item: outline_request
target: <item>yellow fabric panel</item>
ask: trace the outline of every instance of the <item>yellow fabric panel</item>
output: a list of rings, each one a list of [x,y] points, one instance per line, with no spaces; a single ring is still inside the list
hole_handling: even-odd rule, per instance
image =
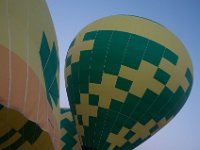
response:
[[[80,146],[78,142],[72,149],[73,150],[80,150]]]
[[[0,39],[0,44],[2,44],[7,47],[9,47],[9,39],[8,41],[9,37],[8,30],[9,29],[8,24],[8,16],[7,9],[6,4],[7,6],[7,1],[5,0],[1,0],[0,3],[0,21],[1,19],[0,28],[0,36],[1,34]]]
[[[1,120],[1,117],[0,119],[0,137],[1,137],[7,133],[8,131],[9,133],[10,127],[5,124],[4,121]]]
[[[76,129],[79,137],[80,136],[84,136],[84,130],[83,126],[79,125],[78,120],[78,119],[77,115],[74,115],[74,119],[76,127]],[[81,146],[82,144],[83,146],[82,139],[83,138],[79,138]]]
[[[123,127],[120,132],[116,135],[117,134],[110,133],[107,139],[108,142],[111,143],[111,144],[108,149],[109,150],[113,150],[115,147],[116,146],[120,147],[128,141],[124,138],[125,136],[129,131],[129,129],[128,129],[124,127]]]
[[[73,120],[72,113],[71,112],[67,112],[66,115],[67,119],[72,122]]]
[[[99,95],[99,99],[98,106],[109,109],[110,104],[112,99],[114,99],[121,102],[125,102],[124,101],[128,93],[122,90],[115,88],[115,84],[117,80],[118,76],[108,74],[104,73],[103,74],[101,84],[90,83],[89,86],[89,93],[91,94],[95,94]],[[108,89],[110,90],[107,90]]]
[[[153,78],[156,71],[157,71],[157,67],[145,61],[142,61],[139,69],[137,70],[135,70],[133,69],[122,65],[120,69],[119,76],[127,79],[131,81],[133,81],[133,83],[130,89],[130,93],[131,93],[139,97],[143,97],[144,94],[147,89],[151,89],[153,91],[157,94],[159,95],[163,89],[164,87],[164,85]],[[141,83],[145,83],[146,84],[141,84]]]
[[[34,146],[33,148],[32,145],[29,144],[31,143],[26,142],[16,150],[35,150]]]
[[[75,42],[75,46],[72,47],[68,53],[68,56],[71,56],[72,54],[71,63],[74,63],[79,61],[80,53],[82,51],[88,50],[92,50],[94,43],[94,41],[93,40],[87,41],[83,41],[82,37],[81,36],[77,38]]]
[[[18,130],[23,127],[23,126],[27,121],[24,116],[23,117],[20,113],[16,113],[16,111],[10,109],[4,114],[5,116],[5,120],[4,120],[8,125],[16,130]]]
[[[51,150],[53,150],[54,149],[52,143],[50,142],[51,140],[47,134],[48,133],[42,132],[42,134],[40,136],[33,145],[36,149]]]
[[[163,69],[164,71],[168,73],[171,77],[168,82],[166,86],[172,91],[175,93],[175,92],[180,85],[181,85],[185,92],[188,89],[189,85],[189,83],[185,76],[185,73],[188,66],[188,64],[184,62],[184,59],[180,59],[183,57],[181,55],[179,60],[180,61],[178,61],[176,66],[173,65],[168,61],[164,58],[163,57],[159,65],[159,68]]]

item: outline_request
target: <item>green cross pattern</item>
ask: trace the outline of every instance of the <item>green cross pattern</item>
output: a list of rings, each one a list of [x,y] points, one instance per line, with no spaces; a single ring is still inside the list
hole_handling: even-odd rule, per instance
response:
[[[56,106],[58,105],[59,94],[58,89],[58,85],[56,75],[57,70],[58,72],[58,58],[56,50],[56,46],[54,42],[53,45],[51,52],[50,50],[46,35],[45,34],[44,32],[43,32],[41,44],[40,51],[39,50],[42,65],[43,69],[43,73],[45,81],[46,90],[47,96],[48,101],[52,109],[53,109],[52,102],[52,98]]]

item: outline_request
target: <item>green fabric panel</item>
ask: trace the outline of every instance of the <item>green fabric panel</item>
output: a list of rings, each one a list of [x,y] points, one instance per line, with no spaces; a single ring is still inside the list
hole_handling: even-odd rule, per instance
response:
[[[152,106],[148,111],[147,114],[148,114],[155,117],[152,118],[157,122],[160,121],[164,116],[165,118],[165,114],[160,112],[163,108],[166,104],[167,106],[168,101],[172,98],[173,94],[172,90],[171,92],[166,86],[161,93]]]
[[[90,66],[90,62],[91,52],[89,51],[85,52],[81,52],[79,64],[80,68],[79,66],[79,75],[80,73],[79,80],[80,92],[83,93],[88,93],[89,91],[89,76],[90,78],[89,74],[90,70],[89,68]]]
[[[76,145],[78,141],[76,141],[76,139],[74,137],[77,133],[75,126],[75,124],[74,120],[72,121],[67,118],[67,115],[65,118],[60,121],[60,125],[61,129],[64,129],[68,132],[65,135],[61,137],[62,142],[66,143],[65,144],[63,148],[62,149],[62,150],[66,150],[71,149]],[[65,113],[68,113],[72,111],[68,108],[61,108],[60,112],[61,112],[62,115],[65,115]]]
[[[108,50],[108,44],[110,39],[112,35],[112,31],[99,31],[96,37],[93,49],[93,53],[91,61],[90,78],[90,83],[101,83],[102,77],[103,72],[105,63],[106,54]],[[86,35],[88,34],[90,33],[86,33]]]
[[[151,134],[152,134],[160,128],[158,127],[160,126],[156,125],[149,130]]]
[[[123,150],[127,150],[127,148],[131,147],[132,144],[129,142],[127,142],[119,149]]]
[[[169,101],[168,105],[166,106],[167,108],[165,110],[166,114],[164,115],[166,115],[166,119],[170,119],[171,117],[176,115],[176,111],[179,110],[179,107],[182,107],[185,102],[184,95],[185,97],[183,89],[180,87],[179,87],[176,92],[172,98],[172,101]]]
[[[105,141],[104,145],[103,146],[102,150],[107,150],[110,144],[111,143],[109,143]]]
[[[185,76],[188,81],[190,85],[191,87],[193,83],[193,77],[191,72],[189,68],[186,70]]]
[[[124,123],[128,118],[128,116],[126,116],[120,113],[118,113],[116,118],[116,116],[115,115],[116,120],[113,124],[114,126],[111,131],[112,133],[117,134],[119,133],[121,129],[124,125]]]
[[[75,135],[76,133],[75,126],[74,122],[70,122],[67,118],[61,121],[61,127],[67,130],[71,135]]]
[[[122,106],[124,104],[116,100],[111,100],[110,107],[108,108],[114,111],[118,111],[116,112],[120,111],[120,110]]]
[[[128,94],[124,103],[123,104],[122,108],[120,112],[128,116],[132,113],[136,106],[140,103],[141,99],[138,97],[129,93]]]
[[[130,34],[131,36],[130,41],[128,43],[127,49],[125,51],[124,58],[122,64],[126,66],[134,69],[138,69],[143,58],[144,53],[148,42],[148,39],[145,38],[137,35]]]
[[[125,32],[115,31],[113,31],[112,36],[112,37],[109,41],[107,48],[107,54],[105,60],[105,67],[104,71],[107,73],[115,75],[118,75],[122,61],[123,57],[124,51],[126,48],[127,44],[130,34]]]
[[[155,80],[156,79],[162,83],[162,84],[166,85],[166,84],[168,81],[170,77],[170,75],[161,69],[159,67],[154,76]]]
[[[79,65],[78,63],[74,63],[73,65],[72,63],[72,69],[71,67],[72,74],[72,78],[70,87],[71,85],[73,88],[72,87],[73,91],[73,99],[72,97],[73,103],[80,103],[80,99],[79,84]],[[69,86],[69,83],[68,84]]]
[[[72,138],[70,134],[66,133],[68,134],[66,134],[61,138],[63,142],[64,140],[66,143],[66,145],[69,145],[67,146],[72,147],[77,143],[75,139]]]
[[[161,107],[163,108],[159,111],[158,115],[155,116],[155,120],[159,120],[158,121],[164,117],[166,117],[167,113],[172,110],[172,108],[177,101],[181,100],[181,99],[184,94],[184,93],[182,89],[183,88],[178,88],[176,92],[171,96],[164,107]]]
[[[29,143],[33,144],[35,142],[42,132],[42,130],[34,123],[30,121],[28,121],[19,131],[23,137],[24,140],[28,140],[29,142]]]
[[[136,123],[136,121],[130,117],[124,122],[124,126],[129,129],[131,129]]]
[[[131,115],[132,118],[136,120],[139,120],[140,118],[140,122],[143,124],[146,124],[149,120],[149,118],[143,117],[142,117],[145,112],[146,112],[149,107],[154,101],[157,97],[157,95],[149,90],[147,89],[143,97],[140,101],[139,103]]]
[[[78,115],[78,123],[79,125],[83,125],[83,123],[82,116],[80,115]]]
[[[165,58],[170,62],[175,65],[176,65],[178,60],[178,56],[170,50],[166,48],[163,56]]]
[[[56,78],[56,74],[58,67],[58,59],[55,42],[53,42],[53,45],[51,53],[50,50],[49,45],[45,34],[43,31],[43,35],[41,43],[40,51],[39,51],[42,64],[43,69],[43,73],[45,82],[46,92],[48,101],[52,109],[52,103],[50,95],[53,97],[53,100],[57,107],[58,104],[58,101],[59,95],[57,81],[55,78]],[[50,88],[53,84],[53,86],[50,90]],[[52,83],[52,82],[56,82],[57,83]]]
[[[128,92],[132,84],[132,81],[126,79],[121,77],[118,77],[117,80],[115,87],[117,88]]]
[[[134,134],[135,136],[135,133],[134,132],[130,130],[125,136],[125,139],[129,140]]]
[[[55,77],[58,65],[57,53],[56,51],[55,44],[53,44],[53,47],[50,55],[47,62],[46,61],[46,65],[44,71],[45,81],[47,88],[48,89],[49,89]]]
[[[89,134],[90,136],[86,138],[89,138],[89,143],[91,143],[87,146],[93,147],[92,146],[94,142],[93,140],[96,138],[96,133],[97,129],[96,128],[96,124],[97,118],[96,117],[92,117],[92,115],[89,119],[89,122],[90,126],[86,128],[85,126],[84,129],[89,130],[87,131],[91,134]]]
[[[93,134],[93,130],[89,128],[91,127],[84,127],[85,140],[84,144],[85,142],[90,148],[92,145],[93,141],[94,140],[90,138]]]
[[[70,112],[70,109],[66,108],[61,108],[60,110],[61,114],[63,114],[67,112]]]
[[[39,53],[40,53],[41,60],[43,69],[44,69],[47,61],[50,54],[50,49],[48,43],[47,38],[44,32],[42,34],[42,39]]]
[[[91,105],[98,106],[99,98],[99,96],[98,95],[94,95],[90,94],[89,97],[89,104]]]
[[[65,61],[65,67],[69,67],[67,66],[71,65],[71,60],[72,56],[69,56]]]
[[[98,31],[94,31],[90,32],[87,32],[89,33],[85,34],[83,41],[94,40],[98,33]]]
[[[156,66],[158,66],[163,55],[165,49],[166,48],[161,45],[153,41],[149,40],[149,42],[145,52],[144,59],[145,60],[150,63]]]

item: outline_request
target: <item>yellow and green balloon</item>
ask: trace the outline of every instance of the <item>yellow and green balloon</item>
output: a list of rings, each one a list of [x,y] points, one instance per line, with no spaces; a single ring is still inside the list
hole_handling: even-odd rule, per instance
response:
[[[71,44],[66,57],[65,76],[68,97],[82,149],[96,149],[101,150],[122,149],[124,150],[133,149],[153,135],[170,121],[180,110],[186,101],[191,90],[193,79],[193,70],[190,58],[186,49],[177,37],[164,27],[157,23],[147,19],[135,16],[121,15],[116,15],[97,20],[84,28],[80,31]]]

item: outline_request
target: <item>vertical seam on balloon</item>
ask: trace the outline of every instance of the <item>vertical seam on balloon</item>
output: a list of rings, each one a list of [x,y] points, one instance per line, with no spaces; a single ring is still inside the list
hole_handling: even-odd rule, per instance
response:
[[[131,115],[128,116],[123,114],[123,115],[128,117],[126,120],[125,122],[124,120],[123,127],[125,123],[129,120],[130,116]],[[149,43],[149,39],[147,42],[147,44],[145,50],[145,52],[147,48]],[[121,110],[122,109],[124,104],[123,103],[120,109]],[[115,124],[114,123],[111,129],[113,129]],[[119,111],[117,118],[119,115],[120,114],[121,114]],[[142,58],[143,58],[145,53],[144,51],[143,56]],[[112,133],[112,130],[110,130],[110,133]],[[116,117],[115,122],[117,119]],[[139,105],[139,104],[140,103],[136,104]],[[137,107],[136,105],[135,109]],[[135,120],[137,122],[134,118],[133,120]],[[132,114],[131,112],[130,114]],[[127,44],[128,44],[128,43],[127,42]],[[141,60],[142,60],[143,59],[141,59]],[[133,84],[133,83],[132,82],[132,84]]]
[[[48,112],[49,114],[48,109],[48,103],[46,101],[46,108],[47,114],[46,119],[47,127],[47,131],[50,135],[51,136],[52,136],[50,131],[49,130],[49,123],[48,119],[49,117]]]
[[[9,81],[8,85],[9,83],[8,88],[9,88],[8,91],[8,98],[7,107],[10,107],[11,94],[12,82],[12,62],[11,58],[12,60],[11,53],[11,36],[10,25],[9,14],[8,5],[8,1],[6,1],[6,12],[7,20],[8,34],[8,40],[9,44],[8,42],[9,46],[9,65],[8,63],[9,67],[9,79],[8,83]]]
[[[174,95],[178,89],[180,86],[181,88],[180,84],[179,86],[176,90],[175,93],[174,92],[173,95],[169,98],[166,104],[162,106],[158,113],[155,115],[154,116],[154,117],[158,115],[161,111],[165,109],[165,107],[169,104],[170,100],[176,95]],[[170,109],[167,114],[172,110],[173,109]],[[180,58],[181,59],[180,57],[177,62],[177,65]],[[181,78],[179,78],[179,81],[181,81]],[[180,69],[178,68],[177,68],[178,70]],[[172,90],[170,89],[169,87],[170,91]],[[184,57],[183,59],[185,59]],[[186,68],[186,70],[187,70],[187,69]],[[175,71],[174,70],[174,72],[175,72]],[[184,90],[184,92],[185,92],[185,91]]]
[[[26,65],[26,77],[25,90],[24,99],[23,110],[23,114],[25,114],[26,103],[27,101],[28,89],[29,75],[29,52],[30,48],[29,41],[30,40],[29,37],[29,12],[28,5],[27,6],[27,10],[26,8],[27,14],[26,18],[27,17],[26,21],[27,19],[26,25],[26,29],[27,31],[26,36],[27,34],[26,41],[27,44],[26,45],[27,50],[25,51],[27,52],[26,55],[26,62],[27,60]],[[25,3],[27,4],[29,3]]]
[[[104,68],[102,69],[105,69],[106,63],[106,59],[107,59],[110,47],[110,43],[111,43],[114,32],[114,30],[113,30],[108,41],[106,49],[106,53],[104,59]],[[103,129],[99,132],[101,132],[99,140],[97,147],[98,150],[99,144],[100,144],[102,135],[104,131],[105,125],[106,127],[106,122],[108,119],[108,112],[110,111],[108,108],[105,116],[104,119],[103,123],[104,121],[103,125]]]
[[[106,45],[108,45],[111,46],[109,45],[111,41],[113,34],[116,30],[114,29],[117,27],[114,27],[112,31],[112,34],[110,39],[109,40],[109,44]],[[106,120],[107,120],[108,116],[110,110],[108,108],[107,111],[105,118],[104,116],[105,120]],[[103,132],[104,128],[103,126],[103,131],[102,129],[100,139],[98,143],[97,148],[98,149],[99,144],[101,140],[101,137],[104,131]],[[106,140],[103,145],[103,147],[104,147]],[[117,20],[120,21],[120,18]],[[105,121],[104,122],[104,127],[105,125]],[[114,26],[115,26],[115,25],[114,24]],[[105,67],[105,66],[104,65],[104,67]]]
[[[125,56],[125,55],[127,52],[127,48],[132,37],[132,33],[131,35],[130,33],[129,38],[124,49],[123,56],[122,54],[121,65],[124,60]],[[117,115],[114,122],[113,123],[112,127],[110,128],[110,132],[112,132],[112,130],[114,127],[117,120],[119,116],[120,113],[121,115],[120,111],[117,113]],[[120,108],[120,110],[123,108],[124,103],[123,102]],[[103,149],[105,145],[105,141],[103,146],[102,150]],[[116,80],[116,82],[117,82],[117,81]]]
[[[131,117],[134,112],[135,112],[137,107],[140,105],[141,101],[140,100],[138,104],[137,102],[137,104],[134,108],[132,112],[126,117],[128,117],[123,125],[128,121],[130,120],[128,119],[133,119]],[[147,39],[147,44],[145,48],[145,50],[141,59],[142,60],[144,60],[144,57],[146,52],[149,45],[149,41],[151,40]],[[138,120],[135,121],[138,122],[139,122],[139,118]],[[135,119],[134,118],[134,120],[135,120]],[[129,145],[129,147],[130,147],[130,146]]]
[[[148,111],[150,108],[151,110],[151,108],[157,101],[160,96],[161,95],[157,95],[152,104],[147,108],[145,112],[138,120],[141,120],[145,115]],[[163,58],[164,54],[166,50],[166,46],[164,50],[161,58]],[[158,67],[156,68],[159,68],[159,64]],[[163,87],[163,89],[162,92],[164,89]]]
[[[106,65],[107,57],[107,56],[109,52],[110,46],[112,39],[113,35],[115,31],[113,30],[109,38],[109,40],[107,44],[105,57],[104,58],[104,64],[103,73]],[[103,126],[102,132],[101,130],[100,133],[101,133],[100,136],[99,141],[97,145],[97,149],[98,149],[101,139],[103,132],[104,132],[105,124],[108,119],[107,119],[109,115],[109,111],[111,111],[107,109],[106,115],[105,115],[104,119],[103,123],[104,121]]]
[[[93,51],[92,49],[91,53],[89,66],[89,70],[88,83],[88,87],[90,82],[90,78],[91,64],[90,63],[92,62],[93,54],[94,50]],[[97,38],[99,31],[98,29],[97,31],[93,40],[94,40],[94,44],[95,44],[95,39]],[[90,129],[90,135],[92,137],[91,135],[94,135],[95,131],[94,128],[92,132],[91,131]],[[94,140],[95,139],[92,139],[90,140],[91,144],[91,148],[93,146]],[[96,126],[96,121],[95,123],[95,128]],[[94,45],[93,47],[93,49],[94,49]],[[88,93],[90,94],[89,91]],[[97,111],[98,113],[98,108]],[[91,140],[92,140],[92,141],[91,142]]]
[[[92,44],[95,44],[95,40],[97,37],[100,30],[97,30],[97,31],[93,40],[94,40],[94,43]],[[90,79],[90,75],[91,63],[89,66],[89,78],[88,76],[89,80],[88,83],[89,81],[88,85],[89,87]],[[92,147],[94,143],[94,139],[93,139],[90,140],[91,144],[91,148],[94,149]],[[95,135],[95,131],[93,128],[92,134],[90,129],[90,135]],[[92,61],[92,57],[94,50],[93,50],[90,52],[92,53],[90,59],[90,61]],[[94,127],[96,128],[96,121]],[[84,150],[84,146],[82,149]],[[88,93],[90,94],[89,91]],[[98,108],[97,111],[98,113]],[[84,142],[83,139],[82,141]],[[93,48],[94,49],[94,45]],[[86,34],[86,33],[85,32],[85,34]],[[96,119],[97,119],[97,118],[96,117]],[[91,141],[92,140],[92,143]]]
[[[53,84],[56,79],[56,75],[55,75],[52,81],[50,87],[49,85],[48,93],[51,88]]]
[[[151,107],[152,107],[154,103],[156,103],[158,99],[160,96],[161,95],[157,95],[155,99],[154,99],[152,104],[148,107],[142,116],[138,118],[137,122],[138,122],[145,116],[149,109],[151,109]],[[166,47],[164,50],[161,58],[163,58],[164,54],[166,50]],[[128,121],[131,117],[130,116],[132,115],[129,115],[127,120],[125,121]],[[152,116],[153,119],[155,116]],[[159,66],[156,67],[159,68]],[[131,146],[130,144],[129,148]],[[138,102],[138,104],[137,107],[139,104]],[[131,113],[132,114],[134,111]],[[145,53],[144,52],[144,54],[145,54]],[[144,58],[144,55],[143,56]],[[142,57],[142,59],[143,59],[143,58]],[[163,89],[164,91],[164,88]],[[135,108],[136,110],[136,107]]]
[[[132,118],[131,117],[131,116],[135,111],[137,107],[137,105],[138,107],[141,102],[140,100],[136,105],[133,110],[129,115],[124,115],[128,118],[124,121],[123,125],[124,127],[125,123],[128,123],[126,122],[130,120],[129,119],[135,120],[137,122],[139,121]],[[147,49],[149,45],[149,40],[148,38],[146,45],[143,55],[141,59],[141,61],[142,61],[145,55]],[[132,82],[132,84],[133,84],[133,83]]]
[[[11,62],[12,64],[11,59],[11,36],[10,25],[9,14],[8,5],[8,1],[6,1],[6,10],[7,22],[8,32],[7,30],[8,34],[8,38],[9,50],[9,57],[8,55],[9,59],[8,57],[9,63],[8,61],[9,69],[9,74],[8,89],[8,99],[7,106],[9,109],[10,105],[11,93],[11,89],[12,83],[11,85],[12,75],[12,71],[11,66],[12,68]],[[8,110],[7,108],[6,121],[8,118]],[[8,137],[10,137],[9,134]],[[9,147],[10,149],[10,144]]]
[[[41,100],[41,84],[39,80],[38,82],[39,84],[38,85],[39,89],[38,87],[38,99],[37,112],[36,122],[39,123],[38,119],[39,115],[40,106]]]

